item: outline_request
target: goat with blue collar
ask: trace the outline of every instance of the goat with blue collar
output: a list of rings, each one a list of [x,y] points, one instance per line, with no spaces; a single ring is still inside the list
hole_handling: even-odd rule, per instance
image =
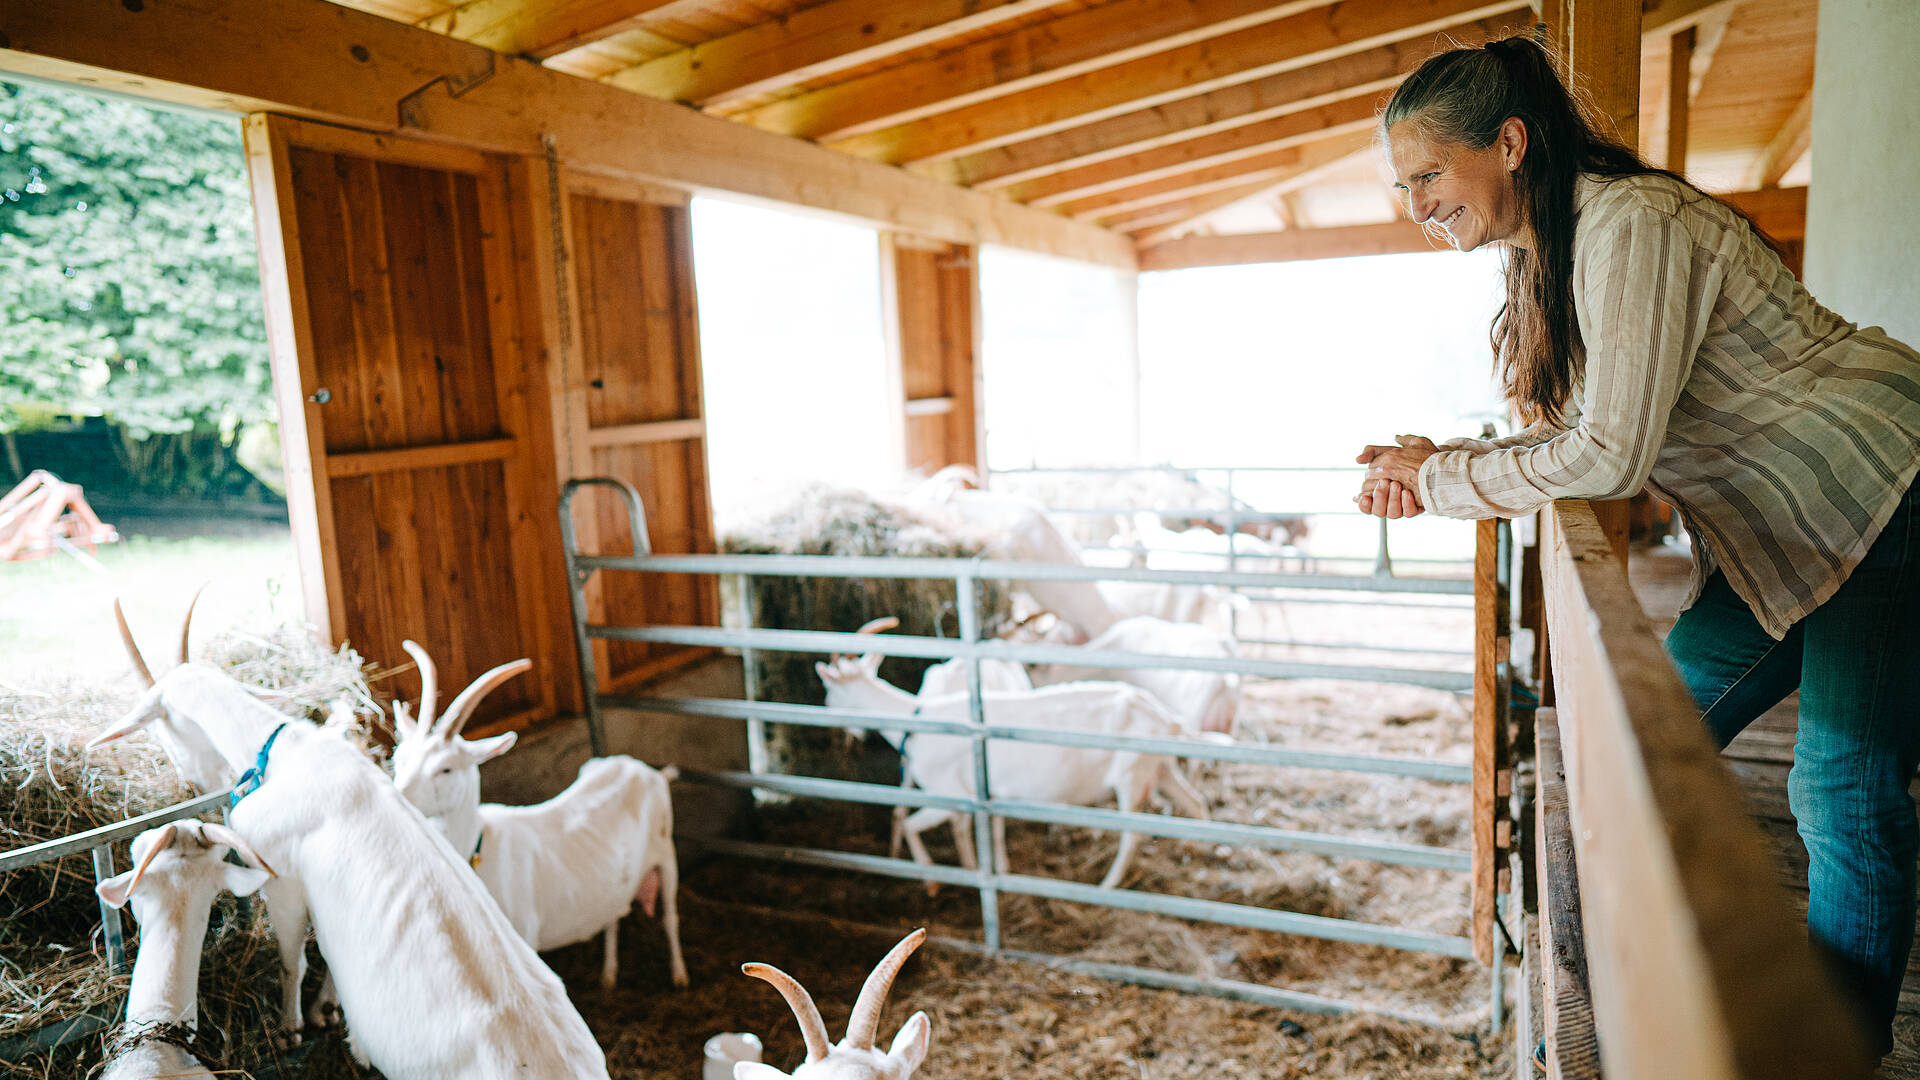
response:
[[[259,782],[230,809],[230,826],[280,873],[263,887],[280,951],[283,972],[283,1039],[298,1042],[305,932],[309,919],[335,984],[355,1054],[393,1080],[606,1078],[605,1059],[556,976],[519,937],[457,853],[399,793],[389,778],[338,730],[289,719],[263,703],[228,674],[204,663],[186,662],[183,631],[182,663],[155,681],[121,622],[133,661],[149,685],[125,716],[88,743],[95,747],[145,730],[154,733],[190,782],[217,791],[251,768]]]

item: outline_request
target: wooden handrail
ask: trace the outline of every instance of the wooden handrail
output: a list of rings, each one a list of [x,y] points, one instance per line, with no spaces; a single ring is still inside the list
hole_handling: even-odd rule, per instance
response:
[[[1607,1077],[1864,1079],[1873,1075],[1857,1029],[1829,979],[1816,965],[1756,823],[1748,816],[1741,791],[1698,720],[1697,709],[1628,584],[1618,558],[1588,503],[1564,500],[1542,515],[1543,577],[1595,1023]]]

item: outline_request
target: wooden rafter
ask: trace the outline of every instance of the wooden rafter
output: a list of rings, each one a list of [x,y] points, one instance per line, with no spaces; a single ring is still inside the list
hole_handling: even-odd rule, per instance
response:
[[[1512,0],[1366,0],[1312,11],[1090,71],[1041,86],[873,132],[828,141],[832,147],[870,159],[898,164],[942,158],[1004,145],[1273,74],[1304,67],[1392,42],[1426,36],[1462,20],[1492,17],[1518,7]]]
[[[1641,34],[1645,35],[1672,34],[1691,26],[1696,26],[1715,20],[1723,20],[1741,0],[1642,0]]]
[[[1305,145],[1295,145],[1200,168],[1177,172],[1154,180],[1120,187],[1058,206],[1059,211],[1081,220],[1090,220],[1199,195],[1240,187],[1265,177],[1279,183],[1304,172],[1316,172],[1328,165],[1344,161],[1369,143],[1370,121],[1361,128]]]
[[[1377,92],[1370,92],[1318,108],[1287,114],[1272,120],[1239,127],[1119,159],[1045,177],[1006,189],[1005,196],[1037,206],[1057,206],[1207,168],[1222,167],[1299,145],[1372,129],[1377,122],[1375,115]]]
[[[672,0],[469,0],[451,10],[420,21],[422,27],[501,52],[543,59],[614,35],[632,28],[640,17],[676,2]]]
[[[1133,248],[1124,238],[1076,222],[576,77],[427,31],[320,0],[196,0],[136,5],[94,0],[51,6],[37,0],[0,0],[0,21],[9,41],[0,52],[0,69],[228,111],[277,111],[376,132],[399,132],[491,152],[541,157],[550,144],[567,167],[697,191],[729,192],[812,208],[953,242],[999,244],[1132,268]]]
[[[1403,253],[1453,250],[1409,221],[1401,220],[1392,223],[1324,228],[1295,228],[1265,233],[1183,237],[1141,250],[1140,269],[1144,271]]]
[[[1323,177],[1349,167],[1357,160],[1376,151],[1363,144],[1347,155],[1316,167],[1303,168],[1276,179],[1264,176],[1249,184],[1201,195],[1103,220],[1103,226],[1131,234],[1139,246],[1149,246],[1191,232],[1197,222],[1225,208],[1253,199],[1269,199],[1315,183]]]
[[[1020,0],[908,0],[883,6],[871,0],[833,0],[638,64],[604,79],[625,89],[706,107],[791,86],[864,65],[951,37],[983,30],[1032,13],[1033,6]]]
[[[1067,129],[1058,133],[914,168],[936,178],[989,190],[1012,188],[1034,178],[1151,150],[1174,143],[1324,105],[1344,97],[1386,90],[1432,53],[1432,43],[1422,38],[1388,44],[1317,64]],[[1516,32],[1528,25],[1525,9],[1500,18],[1456,24],[1442,33],[1445,38],[1471,41],[1486,40]]]
[[[1810,147],[1813,92],[1810,87],[1778,131],[1761,153],[1750,170],[1747,178],[1749,187],[1758,188],[1777,187],[1781,178]]]
[[[966,45],[930,60],[904,64],[743,112],[738,118],[769,131],[823,140],[846,137],[1012,93],[1098,67],[1326,6],[1332,0],[1293,0],[1278,5],[1269,0],[1118,0],[1032,27]]]

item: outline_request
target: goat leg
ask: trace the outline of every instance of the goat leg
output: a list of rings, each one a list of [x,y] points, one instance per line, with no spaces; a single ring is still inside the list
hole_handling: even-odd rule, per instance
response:
[[[282,979],[282,1012],[280,1020],[281,1032],[275,1039],[284,1049],[300,1044],[303,1016],[301,1005],[301,986],[306,970],[305,945],[308,923],[308,910],[303,886],[297,881],[283,875],[270,881],[262,887],[279,951]]]
[[[1129,769],[1123,782],[1116,790],[1118,809],[1124,813],[1134,812],[1144,802],[1154,785],[1160,765],[1156,764],[1151,772],[1137,768]],[[1121,838],[1119,851],[1107,874],[1099,884],[1102,889],[1114,889],[1121,883],[1141,841],[1141,834],[1134,832],[1124,832]]]
[[[932,865],[933,861],[921,836],[922,832],[954,817],[952,812],[939,808],[921,808],[909,815],[903,823],[904,839],[915,862],[922,865]],[[926,884],[928,897],[936,896],[938,892],[938,882],[929,880]]]
[[[673,986],[683,988],[689,985],[689,980],[681,948],[679,920],[677,910],[677,864],[673,858],[667,858],[659,866],[661,898],[661,922],[667,938],[670,956],[670,969]]]

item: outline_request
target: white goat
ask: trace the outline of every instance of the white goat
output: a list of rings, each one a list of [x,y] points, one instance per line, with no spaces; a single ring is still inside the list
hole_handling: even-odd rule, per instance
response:
[[[338,992],[355,1053],[394,1080],[607,1077],[603,1056],[559,981],[514,929],[450,846],[403,797],[383,772],[337,733],[277,714],[224,672],[202,663],[184,663],[151,684],[125,716],[89,743],[93,747],[148,729],[183,747],[213,749],[229,774],[243,771],[230,817],[232,829],[274,864],[281,875],[263,886],[282,959],[284,1037],[297,1042],[308,916]]]
[[[1245,533],[1227,534],[1193,526],[1177,533],[1164,527],[1159,516],[1151,511],[1138,511],[1133,516],[1134,541],[1146,549],[1146,567],[1158,570],[1226,570],[1231,552],[1234,570],[1245,572],[1276,572],[1282,568],[1284,553],[1273,543]]]
[[[1040,505],[1031,499],[966,488],[956,481],[971,476],[971,470],[956,466],[941,470],[908,495],[910,505],[947,516],[956,527],[988,537],[987,554],[998,559],[1084,566],[1079,548],[1053,525]],[[1019,580],[1015,583],[1043,606],[1071,624],[1083,637],[1100,634],[1115,621],[1096,583],[1092,581]]]
[[[782,994],[798,1021],[807,1051],[805,1062],[790,1074],[766,1064],[742,1062],[734,1064],[735,1080],[861,1080],[908,1080],[925,1059],[931,1043],[930,1021],[924,1012],[916,1012],[898,1032],[889,1050],[882,1054],[874,1044],[883,1007],[895,978],[910,955],[925,940],[925,929],[917,929],[893,947],[864,983],[848,1021],[846,1037],[837,1045],[831,1045],[824,1022],[810,995],[793,977],[770,965],[751,962],[742,966],[743,973],[770,983]]]
[[[1209,817],[1205,803],[1167,757],[1130,751],[990,741],[988,745],[989,782],[995,796],[1087,806],[1113,791],[1120,811],[1132,811],[1163,786],[1178,807],[1203,820]],[[1120,682],[1084,682],[1016,691],[994,691],[983,694],[987,723],[1140,736],[1177,737],[1181,731],[1175,719],[1148,692]],[[877,678],[880,656],[870,654],[857,658],[841,656],[815,667],[826,688],[828,707],[906,713],[929,719],[968,720],[971,708],[966,694],[918,698]],[[900,750],[912,781],[931,794],[962,796],[974,793],[972,740],[962,736],[882,731]],[[923,808],[906,817],[905,839],[917,862],[932,863],[919,834],[943,822],[952,822],[962,863],[973,863],[966,815],[938,808]],[[1111,889],[1121,882],[1140,841],[1138,833],[1122,833],[1121,848],[1100,886]],[[861,629],[869,633],[886,624],[882,619]],[[1004,867],[1005,843],[994,844]]]
[[[1229,672],[1159,668],[1118,669],[1066,664],[1037,665],[1027,672],[1034,687],[1103,679],[1122,681],[1147,690],[1170,709],[1189,733],[1232,732],[1242,695],[1240,675]],[[1144,616],[1123,619],[1088,644],[1087,648],[1138,653],[1232,660],[1239,655],[1233,636],[1199,625],[1172,622]]]
[[[119,1050],[105,1068],[102,1080],[156,1080],[160,1078],[211,1078],[215,1075],[171,1037],[191,1037],[198,1028],[197,990],[200,962],[211,906],[223,888],[241,897],[253,893],[274,873],[235,832],[220,825],[185,819],[139,834],[130,846],[135,868],[96,885],[101,901],[116,909],[131,905],[140,929],[139,947],[128,992],[126,1021]],[[238,852],[254,866],[236,866],[223,861],[228,849]]]
[[[671,978],[676,987],[688,984],[679,936],[676,863],[668,782],[678,771],[657,771],[632,757],[614,756],[585,761],[572,785],[546,802],[526,807],[480,802],[479,765],[510,750],[517,736],[511,732],[485,739],[465,740],[460,734],[481,698],[498,684],[532,666],[524,659],[491,669],[460,693],[442,717],[435,718],[436,677],[434,664],[419,644],[404,641],[423,678],[419,718],[413,720],[403,702],[393,708],[398,739],[393,756],[395,780],[403,796],[440,828],[456,852],[471,852],[470,863],[522,938],[542,952],[606,933],[602,985],[610,990],[617,974],[617,930],[636,899],[650,918],[658,901],[670,951]]]

